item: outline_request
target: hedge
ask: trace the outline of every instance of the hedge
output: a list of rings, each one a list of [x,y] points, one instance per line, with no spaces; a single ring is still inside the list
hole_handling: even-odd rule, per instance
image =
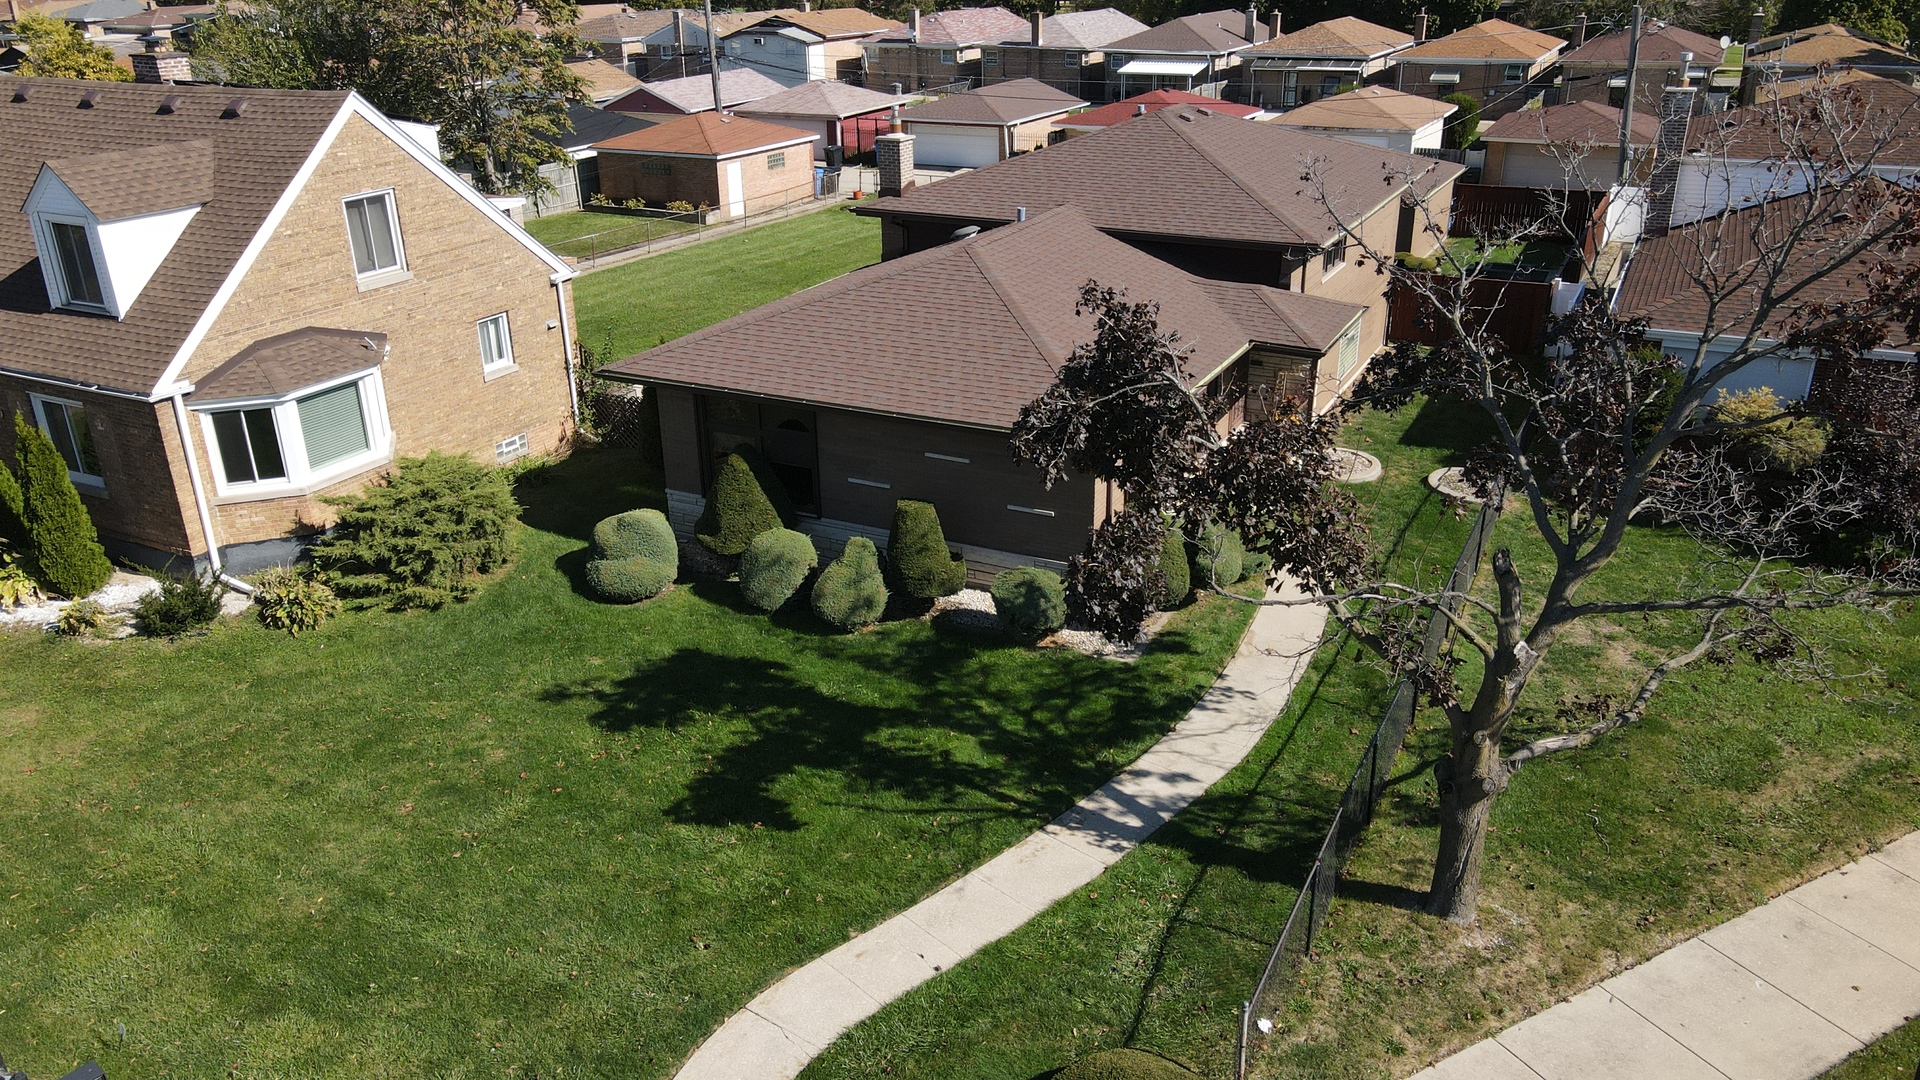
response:
[[[747,456],[750,451],[744,447],[724,459],[717,470],[702,513],[696,524],[696,536],[703,545],[721,555],[741,555],[757,536],[783,526],[782,518],[766,487]]]
[[[966,584],[966,568],[964,560],[954,556],[948,550],[936,509],[931,503],[914,500],[898,500],[888,541],[888,565],[891,587],[916,600],[928,601],[959,592]]]
[[[742,557],[739,572],[740,587],[747,602],[759,610],[770,612],[777,610],[796,594],[817,562],[817,553],[810,538],[803,534],[789,529],[776,529],[754,537]]]
[[[1039,567],[1017,567],[1003,572],[996,577],[991,588],[997,616],[1002,626],[1016,639],[1028,643],[1039,641],[1064,626],[1066,617],[1064,586],[1059,575]]]
[[[852,630],[878,622],[887,606],[888,593],[875,544],[865,537],[852,537],[847,542],[841,555],[822,570],[811,592],[813,610],[824,622],[844,630]]]
[[[599,599],[617,603],[635,603],[659,595],[678,576],[678,546],[670,525],[662,512],[648,508],[613,515],[596,524],[592,534],[592,559],[585,568],[588,586]]]
[[[85,598],[105,585],[112,577],[112,567],[98,541],[94,525],[69,476],[67,464],[49,439],[23,416],[16,414],[17,452],[19,456],[25,539],[35,572],[43,588],[73,599]]]

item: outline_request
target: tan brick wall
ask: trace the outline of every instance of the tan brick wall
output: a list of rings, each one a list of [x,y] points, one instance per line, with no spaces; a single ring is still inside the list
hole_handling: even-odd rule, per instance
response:
[[[1459,92],[1467,93],[1482,104],[1481,115],[1483,122],[1489,122],[1521,108],[1544,88],[1537,80],[1552,64],[1552,60],[1527,65],[1526,79],[1519,83],[1508,83],[1505,78],[1506,63],[1442,63],[1402,62],[1394,73],[1393,84],[1404,92],[1437,99]],[[1436,84],[1429,80],[1435,71],[1458,72],[1461,80],[1456,84]]]
[[[1383,347],[1385,340],[1387,305],[1385,295],[1389,278],[1363,257],[1361,242],[1351,242],[1348,247],[1345,266],[1323,278],[1319,258],[1311,259],[1298,276],[1300,292],[1366,306],[1367,312],[1363,318],[1360,347],[1362,357],[1366,357]],[[1399,204],[1397,200],[1382,207],[1361,223],[1357,234],[1367,247],[1391,257],[1396,243],[1399,220]]]
[[[1028,151],[1045,147],[1054,128],[1052,123],[1061,116],[1056,115],[1016,126],[1013,135],[1013,150],[1018,151]]]
[[[811,198],[813,190],[813,170],[812,143],[786,147],[782,150],[749,155],[740,159],[742,180],[745,190],[746,212],[751,214],[778,207],[784,204]],[[768,161],[771,153],[783,153],[785,164],[780,168],[769,168]]]
[[[491,464],[496,441],[526,431],[533,454],[564,450],[572,428],[562,332],[546,325],[560,316],[549,267],[367,122],[351,118],[186,367],[189,380],[203,376],[255,340],[308,325],[383,332],[391,345],[382,373],[396,456],[420,456],[432,451],[469,454]],[[348,195],[392,187],[410,279],[362,291],[357,286],[341,201]],[[314,495],[219,505],[214,509],[218,541],[225,545],[275,538],[330,523],[332,514]],[[488,381],[482,374],[476,320],[506,311],[517,369]],[[211,498],[213,473],[197,418],[192,434]],[[180,519],[192,521],[196,512],[184,480],[176,484]],[[335,492],[355,491],[372,473],[335,484]]]

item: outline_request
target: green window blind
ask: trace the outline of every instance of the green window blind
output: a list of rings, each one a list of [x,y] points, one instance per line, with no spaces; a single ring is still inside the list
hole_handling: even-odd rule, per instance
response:
[[[317,470],[367,450],[370,445],[362,411],[359,383],[350,383],[300,400],[298,408],[309,468]]]

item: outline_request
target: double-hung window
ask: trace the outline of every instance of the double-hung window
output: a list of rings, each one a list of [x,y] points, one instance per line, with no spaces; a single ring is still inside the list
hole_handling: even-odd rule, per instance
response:
[[[378,275],[397,274],[404,271],[404,255],[391,190],[349,197],[344,205],[357,278],[364,280]]]
[[[483,372],[489,374],[504,371],[512,367],[514,362],[509,322],[507,313],[501,313],[481,320],[477,323]]]
[[[47,226],[57,264],[61,295],[65,304],[104,308],[104,295],[88,231],[85,226],[66,222],[50,221]]]
[[[1322,278],[1330,276],[1344,266],[1349,239],[1346,233],[1342,232],[1322,251]]]
[[[98,487],[103,485],[101,470],[85,408],[80,403],[36,396],[32,400],[39,425],[66,464],[70,479],[76,483]]]
[[[381,463],[390,445],[378,373],[368,372],[275,400],[241,402],[227,407],[211,406],[200,409],[221,497],[273,497],[313,490]]]

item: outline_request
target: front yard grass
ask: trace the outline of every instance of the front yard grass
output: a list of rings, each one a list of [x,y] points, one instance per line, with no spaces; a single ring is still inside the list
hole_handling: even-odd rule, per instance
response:
[[[1920,678],[1920,619],[1908,612],[1892,622],[1833,612],[1808,622],[1845,668],[1879,667],[1879,675],[1821,685],[1796,684],[1743,660],[1689,670],[1668,681],[1645,720],[1585,752],[1542,760],[1522,771],[1495,810],[1478,926],[1462,930],[1420,914],[1438,831],[1430,764],[1446,740],[1440,717],[1422,715],[1395,772],[1407,773],[1356,852],[1311,962],[1276,1013],[1282,1044],[1256,1064],[1255,1076],[1319,1080],[1401,1077],[1920,825],[1920,728],[1910,687]],[[1289,708],[1242,767],[1088,888],[855,1028],[812,1066],[805,1080],[872,1076],[1029,1080],[1095,1049],[1128,1044],[1189,1060],[1210,1077],[1230,1077],[1238,1015],[1319,844],[1339,793],[1385,705],[1385,679],[1351,644],[1324,648]],[[1398,537],[1397,558],[1440,581],[1468,527],[1426,499],[1417,479],[1475,441],[1456,416],[1430,406],[1398,417],[1367,416],[1343,441],[1378,453],[1388,471],[1372,511],[1383,538]],[[1680,620],[1594,625],[1558,647],[1528,694],[1516,738],[1546,732],[1563,698],[1621,692],[1655,649],[1684,641],[1692,623]],[[1668,530],[1642,529],[1589,595],[1644,595],[1664,581],[1702,573],[1694,545]],[[1519,512],[1509,512],[1499,533],[1537,589],[1545,556]]]
[[[1920,1075],[1920,1018],[1911,1021],[1850,1056],[1843,1062],[1823,1075],[1822,1080],[1911,1080]]]
[[[718,1023],[786,969],[819,955],[985,860],[1099,785],[1180,718],[1234,648],[1248,612],[1225,600],[1193,606],[1137,666],[1009,645],[912,620],[840,636],[802,614],[750,614],[731,585],[688,584],[637,608],[598,605],[579,592],[588,528],[604,513],[661,502],[658,476],[627,455],[601,450],[527,475],[519,489],[527,507],[517,563],[473,601],[431,613],[352,612],[297,640],[240,619],[182,641],[81,642],[31,632],[0,634],[0,920],[0,1043],[12,1065],[53,1076],[90,1057],[116,1077],[665,1077]]]

